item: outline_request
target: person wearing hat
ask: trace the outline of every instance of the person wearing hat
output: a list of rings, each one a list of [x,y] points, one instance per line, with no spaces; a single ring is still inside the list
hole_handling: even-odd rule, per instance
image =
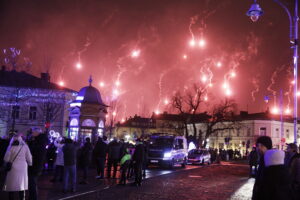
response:
[[[297,146],[296,144],[292,143],[288,144],[287,143],[287,147],[285,161],[285,166],[287,167],[290,178],[291,176],[292,189],[297,199],[300,199],[300,156],[297,152],[298,147]]]
[[[272,141],[270,137],[268,136],[261,136],[257,139],[256,144],[256,146],[260,157],[259,161],[259,165],[255,179],[255,183],[253,189],[252,200],[259,200],[259,194],[261,193],[262,183],[264,175],[265,164],[264,161],[264,155],[266,151],[272,149]]]
[[[287,169],[284,164],[284,159],[285,155],[284,151],[276,149],[270,149],[272,150],[267,150],[264,155],[264,162],[265,166],[264,173],[260,187],[260,190],[257,196],[257,199],[262,200],[294,200],[295,198],[292,193],[291,184]]]

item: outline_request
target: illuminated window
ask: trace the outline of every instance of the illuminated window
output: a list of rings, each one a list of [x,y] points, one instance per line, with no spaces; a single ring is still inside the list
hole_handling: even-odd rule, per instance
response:
[[[79,124],[77,119],[75,118],[73,118],[70,122],[70,126],[78,126],[78,124]]]
[[[267,131],[266,127],[261,127],[259,130],[260,137],[261,136],[266,136],[267,135]]]
[[[78,136],[78,130],[80,129],[76,128],[70,128],[70,138],[73,140],[77,140]]]

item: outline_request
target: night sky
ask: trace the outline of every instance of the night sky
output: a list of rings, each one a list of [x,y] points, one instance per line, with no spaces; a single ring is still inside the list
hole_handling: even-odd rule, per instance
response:
[[[111,100],[113,91],[118,90],[119,94],[118,98],[119,104],[118,113],[119,119],[134,114],[145,114],[145,110],[151,112],[157,109],[161,111],[168,110],[164,103],[165,99],[170,99],[175,91],[190,87],[194,83],[200,83],[204,75],[213,74],[211,81],[213,85],[209,90],[208,96],[210,105],[225,98],[224,90],[221,85],[225,82],[224,76],[234,72],[237,76],[226,81],[230,86],[232,93],[231,98],[235,99],[241,111],[247,109],[251,112],[260,112],[267,108],[262,96],[278,91],[281,87],[285,94],[284,102],[287,107],[290,95],[291,99],[290,107],[292,110],[292,93],[288,93],[291,88],[292,74],[292,51],[289,45],[289,24],[287,16],[283,9],[271,0],[258,1],[265,12],[258,22],[254,23],[245,15],[253,1],[249,0],[109,0],[25,0],[21,1],[9,0],[1,0],[0,7],[0,49],[15,47],[21,49],[20,66],[23,62],[23,57],[29,58],[33,64],[29,72],[39,76],[40,72],[50,71],[52,82],[64,81],[66,87],[77,90],[87,85],[89,76],[93,76],[93,85],[101,91],[102,97],[107,103]],[[190,47],[189,43],[193,36],[197,41],[201,38],[205,40],[205,47]],[[135,50],[140,52],[139,57],[132,57],[131,53]],[[76,66],[77,61],[81,63],[82,69],[78,70]],[[215,64],[219,62],[223,64],[219,69]],[[2,52],[0,60],[4,63],[4,56]],[[100,82],[105,84],[104,89],[99,86]],[[202,109],[206,109],[209,104],[203,104]],[[118,79],[121,86],[114,85]],[[274,84],[268,89],[274,77]],[[274,104],[271,100],[270,107]]]

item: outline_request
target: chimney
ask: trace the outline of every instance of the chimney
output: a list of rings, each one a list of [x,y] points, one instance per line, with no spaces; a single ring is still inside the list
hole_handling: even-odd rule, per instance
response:
[[[41,73],[41,79],[46,82],[50,82],[50,76],[48,72],[44,73]]]

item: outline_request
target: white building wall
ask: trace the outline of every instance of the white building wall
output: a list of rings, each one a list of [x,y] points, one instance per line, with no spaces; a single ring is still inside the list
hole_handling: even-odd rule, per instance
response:
[[[272,120],[245,120],[238,123],[240,123],[239,127],[232,130],[228,130],[220,131],[210,136],[208,144],[211,148],[225,148],[239,149],[245,153],[247,144],[248,140],[250,142],[249,149],[255,144],[257,137],[265,135],[271,137],[273,142],[273,147],[279,148],[281,139],[281,122]],[[293,123],[284,122],[284,131],[283,138],[286,138],[286,143],[290,143],[294,142]],[[206,130],[205,123],[196,123],[197,131],[197,138],[199,135],[199,129],[205,134]],[[188,129],[189,135],[193,135],[193,128],[192,124],[188,124]],[[228,145],[225,144],[225,137],[230,137],[231,139]],[[300,124],[298,126],[298,137],[299,139],[300,132],[299,134]],[[219,126],[223,126],[220,123]],[[300,142],[298,138],[298,143]]]

